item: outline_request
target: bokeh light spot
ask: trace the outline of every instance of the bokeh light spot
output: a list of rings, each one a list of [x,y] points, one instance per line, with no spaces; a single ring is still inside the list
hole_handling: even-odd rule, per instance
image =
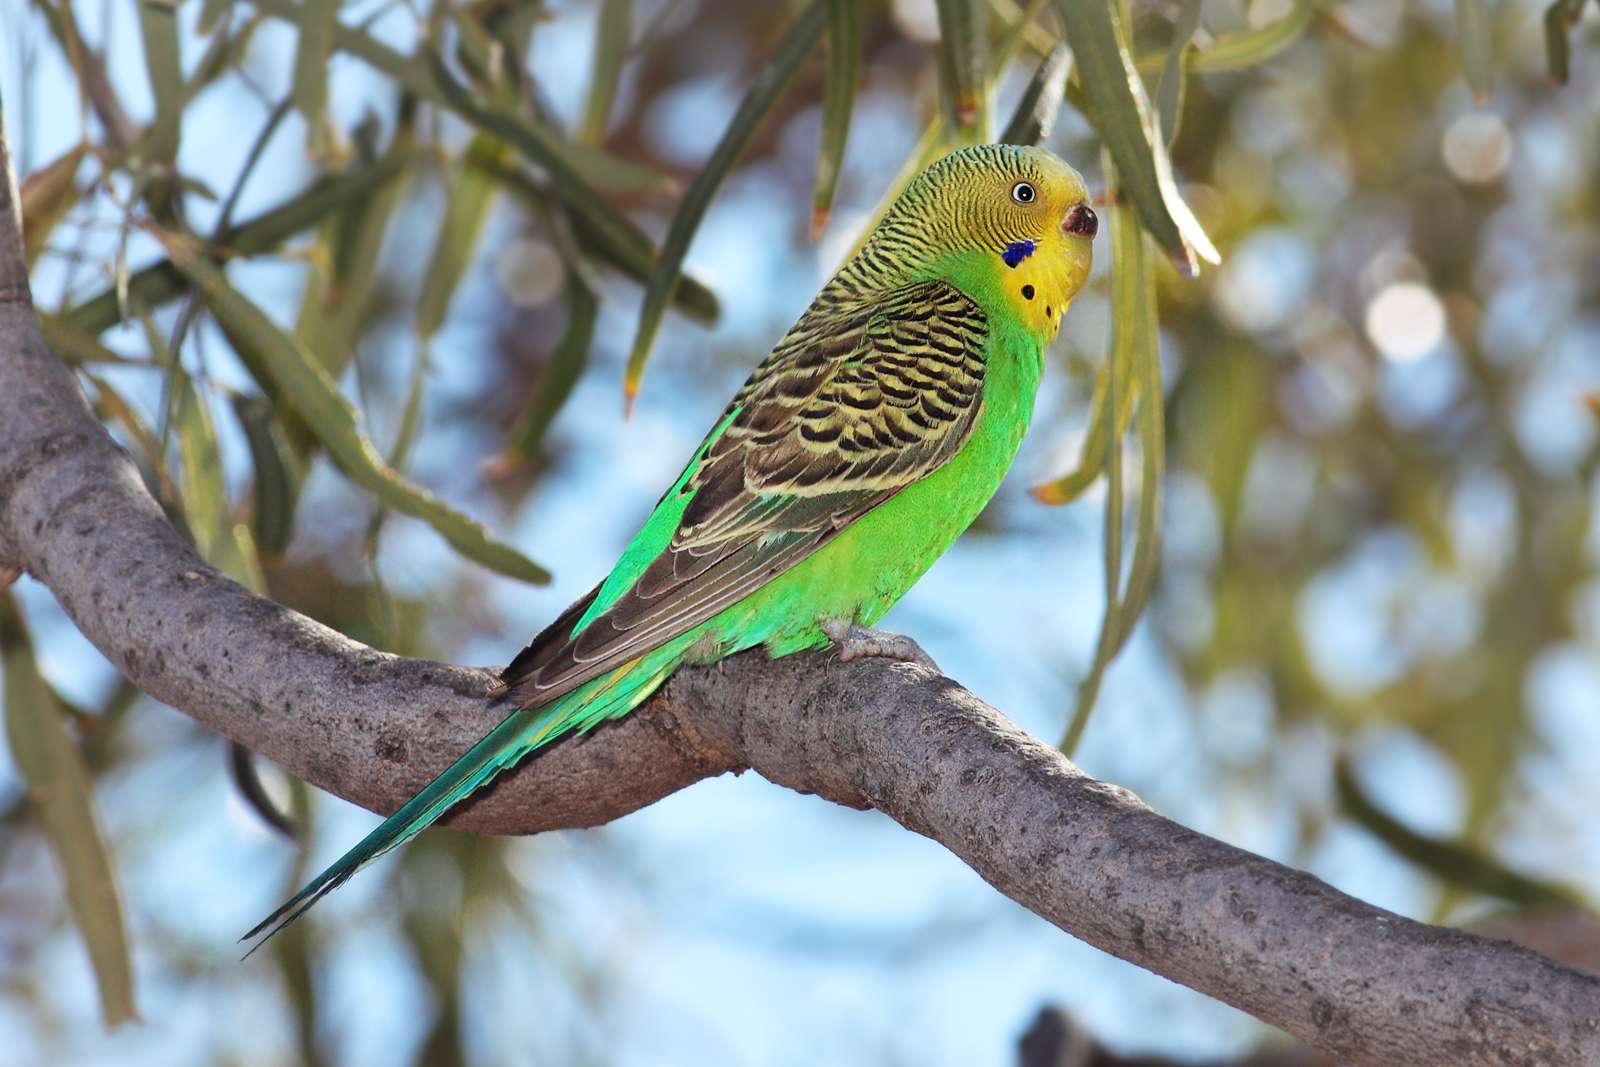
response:
[[[1450,124],[1443,136],[1442,151],[1446,164],[1457,179],[1467,183],[1484,184],[1498,180],[1510,163],[1512,152],[1512,136],[1505,123],[1497,115],[1473,112],[1462,115]]]
[[[1444,308],[1436,295],[1428,286],[1418,283],[1404,282],[1389,285],[1380,291],[1368,305],[1365,320],[1366,332],[1383,357],[1400,362],[1416,361],[1431,352],[1443,339],[1445,323]]]
[[[559,290],[563,276],[561,259],[556,249],[547,242],[528,239],[521,239],[510,242],[495,259],[495,272],[500,285],[511,301],[519,307],[535,307],[549,302]]]

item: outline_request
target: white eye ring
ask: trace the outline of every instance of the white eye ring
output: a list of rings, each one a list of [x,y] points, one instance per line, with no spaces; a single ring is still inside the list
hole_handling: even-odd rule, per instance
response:
[[[1035,188],[1031,183],[1024,181],[1019,181],[1011,188],[1011,196],[1014,201],[1021,204],[1032,204],[1037,198],[1037,193]]]

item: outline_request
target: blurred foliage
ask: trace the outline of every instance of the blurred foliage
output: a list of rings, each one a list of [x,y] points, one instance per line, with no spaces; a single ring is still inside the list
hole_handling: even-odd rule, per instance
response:
[[[377,562],[389,511],[413,517],[472,565],[538,583],[562,539],[535,525],[538,563],[491,531],[536,496],[566,441],[551,425],[575,417],[605,433],[617,411],[570,410],[587,375],[631,402],[673,311],[698,329],[766,295],[686,266],[708,215],[746,171],[764,175],[763,203],[815,240],[844,225],[858,238],[911,176],[954,145],[994,136],[1043,141],[1097,177],[1109,218],[1100,247],[1111,266],[1069,316],[1042,407],[1058,464],[1036,498],[1101,506],[1105,611],[1092,649],[1073,649],[1067,749],[1105,723],[1088,718],[1146,608],[1148,652],[1174,678],[1198,725],[1256,708],[1267,740],[1228,767],[1259,778],[1314,737],[1322,770],[1273,794],[1298,822],[1293,849],[1308,857],[1346,822],[1362,827],[1442,886],[1435,917],[1455,920],[1490,896],[1521,906],[1586,903],[1574,880],[1516,868],[1561,848],[1528,830],[1545,798],[1525,768],[1560,755],[1537,696],[1573,657],[1592,662],[1600,644],[1593,352],[1600,329],[1600,142],[1593,128],[1595,4],[1280,0],[956,0],[777,3],[597,0],[592,4],[146,0],[85,30],[88,6],[33,0],[8,22],[26,86],[59,62],[77,88],[82,133],[52,159],[32,159],[24,120],[18,149],[28,257],[61,291],[36,293],[45,331],[176,523],[217,568],[342,631],[395,652],[451,656],[503,622],[482,595],[490,576],[463,566],[444,602],[393,592]],[[122,688],[64,718],[9,602],[2,605],[8,738],[34,806],[5,822],[5,835],[40,834],[54,847],[110,1022],[132,1013],[131,969],[106,853],[89,802],[91,776],[158,758],[115,729],[133,698]],[[437,1011],[412,1062],[484,1062],[463,1031],[465,940],[512,928],[542,951],[551,946],[506,844],[429,834],[386,869],[401,939]],[[1462,793],[1451,833],[1423,833],[1404,821],[1406,782],[1369,792],[1359,765],[1374,739],[1402,734],[1438,755]],[[336,1026],[314,994],[323,947],[301,923],[273,949],[303,1063],[336,1062]],[[530,61],[532,42],[577,10],[592,16],[594,53],[573,105]],[[689,165],[658,127],[682,93],[720,77],[732,88],[726,119]],[[228,130],[231,182],[193,173],[196,104],[223,92],[258,105]],[[134,911],[135,939],[178,969],[211,967],[211,948]],[[501,341],[467,369],[439,357],[452,322],[490,319]],[[417,440],[440,429],[466,437],[483,468],[425,466]],[[918,136],[899,168],[861,138],[889,109]],[[550,1036],[563,1061],[605,1061],[605,1049],[580,1030]],[[278,780],[237,770],[251,808],[270,811]],[[399,892],[473,860],[459,893]],[[348,480],[313,517],[300,500],[329,469]],[[6,925],[28,960],[51,924]],[[301,788],[292,790],[293,823],[315,825]],[[300,169],[261,162],[290,140]],[[752,364],[762,352],[693,345]],[[35,895],[16,914],[57,914]],[[1017,521],[996,507],[984,527]]]

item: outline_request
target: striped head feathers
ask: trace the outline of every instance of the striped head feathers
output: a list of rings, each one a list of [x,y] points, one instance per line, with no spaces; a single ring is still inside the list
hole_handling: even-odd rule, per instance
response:
[[[1031,146],[979,145],[961,149],[932,164],[908,185],[854,259],[841,272],[837,280],[856,292],[934,278],[951,281],[993,312],[1012,315],[1043,342],[1054,338],[1067,304],[1088,277],[1098,223],[1080,173],[1047,150]]]

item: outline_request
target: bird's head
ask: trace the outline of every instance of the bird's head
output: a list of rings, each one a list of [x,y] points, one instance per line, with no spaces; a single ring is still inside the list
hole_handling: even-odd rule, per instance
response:
[[[961,149],[932,164],[906,187],[863,250],[863,258],[904,264],[912,277],[943,276],[989,306],[1002,302],[1045,339],[1054,338],[1064,308],[1088,277],[1098,223],[1081,174],[1049,151],[1034,146],[980,145]]]

